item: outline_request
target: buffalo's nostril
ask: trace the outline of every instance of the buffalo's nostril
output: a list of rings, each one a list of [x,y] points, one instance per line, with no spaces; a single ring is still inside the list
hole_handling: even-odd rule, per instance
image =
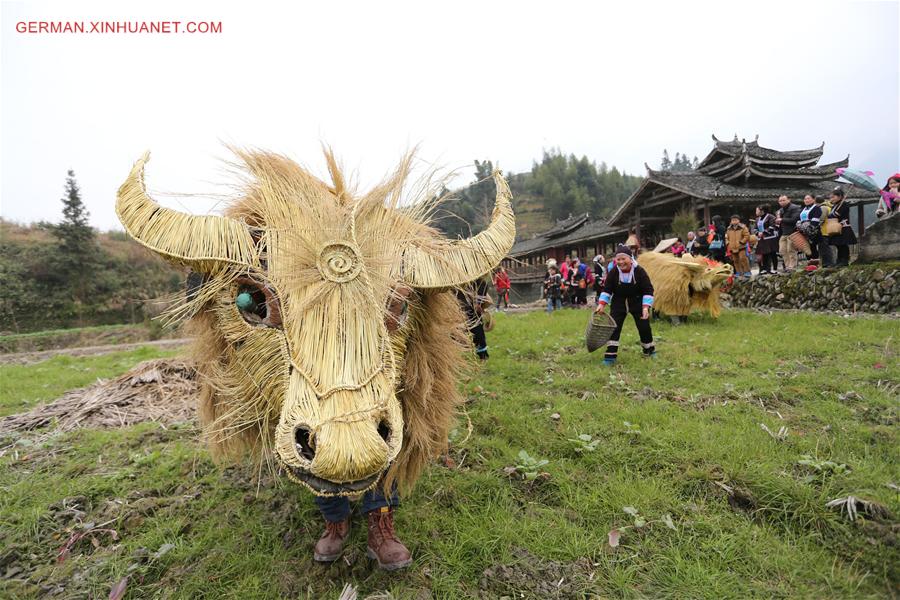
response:
[[[315,453],[315,447],[314,443],[311,439],[311,431],[304,427],[298,427],[295,431],[295,442],[298,453],[304,458],[311,461],[313,460]]]
[[[381,421],[378,426],[377,431],[381,438],[387,443],[389,442],[391,435],[391,429],[386,421]]]

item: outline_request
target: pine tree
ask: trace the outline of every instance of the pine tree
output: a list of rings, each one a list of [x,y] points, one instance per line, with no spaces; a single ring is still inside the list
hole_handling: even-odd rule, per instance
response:
[[[672,162],[669,157],[668,151],[664,148],[662,159],[660,165],[660,170],[667,171],[672,169]]]
[[[699,161],[696,156],[692,160],[685,154],[676,152],[674,161],[669,158],[668,151],[664,149],[662,159],[660,165],[660,170],[675,172],[682,172],[694,170],[699,167]]]
[[[59,267],[62,278],[71,294],[79,324],[82,324],[85,307],[89,305],[91,295],[96,286],[92,277],[94,268],[98,261],[98,247],[95,240],[95,234],[88,221],[89,214],[80,197],[80,191],[73,171],[69,170],[66,177],[65,195],[61,200],[63,204],[63,220],[52,228],[52,233],[60,242]]]
[[[63,204],[63,221],[53,228],[53,233],[59,240],[66,254],[74,260],[79,260],[89,253],[94,241],[94,232],[88,221],[89,213],[86,209],[80,197],[80,190],[75,179],[74,171],[69,170],[66,177],[65,195],[61,200]]]

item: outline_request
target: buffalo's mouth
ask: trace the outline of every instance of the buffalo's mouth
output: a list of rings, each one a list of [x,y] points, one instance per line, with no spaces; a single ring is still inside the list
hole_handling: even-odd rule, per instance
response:
[[[314,493],[331,496],[336,495],[352,495],[364,492],[371,488],[375,484],[383,473],[377,473],[371,476],[357,481],[336,483],[316,476],[301,468],[290,466],[289,471],[295,480],[308,486]]]

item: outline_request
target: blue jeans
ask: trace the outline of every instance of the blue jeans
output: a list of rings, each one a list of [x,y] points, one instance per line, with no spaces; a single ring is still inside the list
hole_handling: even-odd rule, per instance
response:
[[[547,313],[553,312],[555,304],[556,309],[562,309],[562,302],[561,298],[553,298],[547,297]]]
[[[346,496],[329,497],[315,496],[314,501],[326,520],[332,522],[340,522],[349,518],[351,511],[350,501]],[[361,512],[364,514],[377,509],[388,506],[393,507],[399,506],[400,502],[396,487],[393,487],[390,500],[384,496],[381,486],[377,484],[375,488],[364,493],[361,502]]]

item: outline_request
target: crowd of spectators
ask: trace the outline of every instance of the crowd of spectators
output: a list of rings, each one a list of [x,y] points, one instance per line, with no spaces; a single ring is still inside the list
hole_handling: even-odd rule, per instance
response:
[[[845,191],[838,186],[827,197],[805,194],[800,205],[787,195],[777,197],[777,209],[763,203],[755,208],[755,218],[744,221],[740,215],[731,215],[728,223],[719,215],[714,215],[709,223],[686,233],[686,239],[678,238],[665,250],[680,258],[686,255],[706,257],[733,265],[736,278],[750,279],[752,275],[751,264],[758,265],[758,276],[797,270],[802,254],[808,271],[824,267],[844,267],[850,263],[850,246],[857,244],[857,237],[850,223],[850,208],[845,201]],[[594,304],[600,296],[609,265],[603,255],[596,255],[589,266],[575,255],[562,261],[548,260],[542,291],[548,313],[566,306],[574,308],[586,308],[588,292],[593,291],[595,295]],[[878,218],[885,218],[900,210],[900,173],[890,178],[884,189],[877,214]],[[509,278],[502,268],[494,282],[499,296],[508,306]],[[641,249],[639,237],[633,229],[624,244],[637,256]]]
[[[781,272],[790,273],[797,269],[802,255],[805,259],[807,271],[823,267],[843,267],[849,264],[851,246],[857,244],[857,237],[850,223],[850,208],[846,203],[844,189],[837,187],[826,197],[807,194],[799,205],[785,194],[777,199],[777,209],[773,212],[769,205],[763,204],[755,209],[755,219],[744,222],[739,215],[732,215],[728,226],[720,215],[712,216],[711,223],[687,234],[687,244],[682,244],[680,239],[667,250],[680,257],[685,252],[732,264],[736,277],[750,279],[752,262],[758,265],[758,275],[775,274],[781,265]]]

